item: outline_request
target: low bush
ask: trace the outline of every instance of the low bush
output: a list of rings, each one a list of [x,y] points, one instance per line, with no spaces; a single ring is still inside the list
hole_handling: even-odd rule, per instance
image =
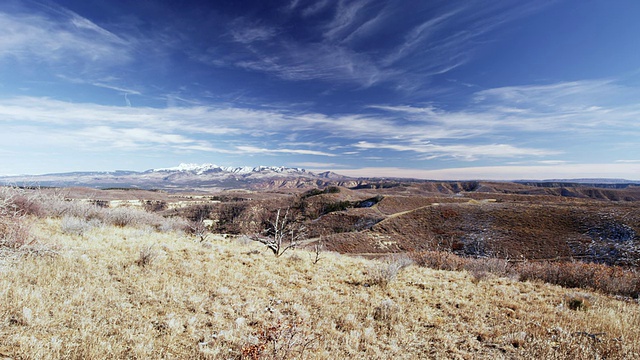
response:
[[[482,280],[490,276],[509,277],[518,277],[517,271],[514,270],[508,260],[496,258],[484,258],[480,259],[469,259],[464,266],[464,269],[471,273],[476,280]]]
[[[154,245],[149,245],[151,246],[146,246],[142,248],[139,252],[139,256],[135,262],[138,266],[142,267],[146,267],[152,264],[159,255],[159,253],[154,250]]]
[[[80,218],[72,216],[64,216],[61,220],[61,230],[64,234],[77,235],[82,235],[86,232],[95,227],[100,225],[101,223],[98,219],[88,220],[84,218]]]
[[[434,251],[410,252],[409,257],[419,266],[442,270],[457,271],[466,270],[477,280],[483,280],[490,276],[495,276],[516,278],[522,281],[540,281],[569,288],[584,288],[603,292],[609,294],[636,298],[640,297],[640,273],[635,269],[627,269],[617,266],[612,266],[601,264],[578,262],[537,262],[531,261],[517,262],[496,258],[485,258],[475,259],[461,257],[450,252]]]
[[[399,255],[388,258],[382,262],[378,262],[370,266],[367,272],[369,283],[371,285],[377,285],[385,287],[395,280],[401,271],[414,263],[407,255]]]
[[[450,252],[438,251],[422,251],[418,252],[413,252],[409,253],[409,257],[414,261],[417,266],[426,267],[439,270],[456,271],[461,271],[470,260],[456,255]]]
[[[540,280],[549,283],[571,288],[585,288],[600,291],[611,294],[619,295],[637,298],[640,294],[640,275],[636,270],[626,269],[616,266],[610,266],[601,264],[574,262],[525,262],[518,265],[516,268],[521,280]]]
[[[343,211],[354,206],[353,205],[350,201],[338,201],[336,202],[332,202],[323,204],[321,212],[322,214],[326,214],[338,211]]]
[[[24,191],[20,189],[9,187],[2,187],[0,190],[0,247],[19,248],[34,241],[31,237],[29,224],[26,218],[27,212],[24,207],[25,203]]]

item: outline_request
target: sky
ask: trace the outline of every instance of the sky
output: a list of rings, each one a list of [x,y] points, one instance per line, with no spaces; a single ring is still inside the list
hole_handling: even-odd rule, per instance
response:
[[[518,179],[620,178],[640,180],[640,7],[637,0],[499,0],[267,0],[245,1],[89,0],[3,0],[0,4],[0,174],[38,174],[77,171],[142,170],[171,167],[183,163],[212,163],[224,166],[288,166],[355,176],[409,177],[446,180],[473,179],[513,180]]]

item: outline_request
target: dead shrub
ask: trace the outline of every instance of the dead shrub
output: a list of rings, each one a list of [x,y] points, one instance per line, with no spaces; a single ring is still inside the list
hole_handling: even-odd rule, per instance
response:
[[[284,212],[279,209],[269,217],[264,220],[265,226],[264,235],[254,235],[252,239],[263,244],[274,253],[275,257],[279,257],[289,250],[297,247],[300,241],[306,239],[307,235],[306,227],[298,220],[288,207]]]
[[[150,265],[156,260],[159,255],[154,249],[154,245],[150,245],[142,248],[139,253],[138,259],[135,261],[136,265],[137,265],[144,268]]]
[[[473,276],[476,281],[484,280],[493,276],[504,277],[514,276],[515,272],[510,269],[510,266],[508,261],[504,259],[492,258],[484,258],[480,259],[471,259],[467,261],[464,267]]]
[[[97,226],[101,223],[96,219],[88,221],[87,219],[70,216],[64,216],[61,221],[61,229],[62,233],[72,235],[83,235],[87,231]]]
[[[636,270],[600,264],[573,262],[562,262],[558,263],[548,262],[528,262],[517,265],[517,270],[522,281],[531,280],[538,280],[570,288],[583,288],[601,291],[606,293],[631,297],[636,298],[640,295],[640,275]]]
[[[441,251],[420,251],[418,252],[413,252],[409,253],[409,257],[414,261],[417,266],[426,267],[438,270],[457,271],[463,270],[468,260],[449,252]]]
[[[386,286],[395,280],[400,272],[404,269],[413,264],[413,262],[407,255],[401,255],[397,256],[388,257],[384,262],[378,262],[370,266],[367,272],[368,278],[370,285]]]
[[[0,217],[0,247],[5,247],[17,249],[35,242],[30,233],[30,225],[23,217],[17,216],[19,217]]]
[[[389,299],[385,299],[381,301],[380,306],[375,307],[373,314],[373,319],[389,324],[394,323],[398,321],[400,316],[400,308],[393,300]]]
[[[580,310],[587,311],[591,306],[591,301],[592,297],[590,295],[582,293],[570,293],[565,296],[565,306],[572,310],[576,311]]]
[[[254,337],[254,341],[250,344],[243,346],[241,350],[242,359],[250,359],[254,360],[261,359],[279,359],[304,358],[305,352],[311,348],[316,339],[314,335],[309,332],[302,320],[280,320],[271,325],[264,325]]]
[[[108,213],[107,219],[110,224],[120,227],[132,226],[138,224],[139,220],[138,212],[134,209],[122,207],[123,208],[119,208],[111,209]]]
[[[185,232],[189,231],[189,222],[185,219],[181,217],[174,216],[170,217],[160,218],[158,225],[157,223],[156,229],[161,232],[169,232],[173,231],[180,232]]]
[[[200,220],[196,221],[191,221],[188,226],[188,233],[198,238],[199,242],[204,242],[211,232],[210,227],[205,224],[204,220]]]
[[[30,232],[30,225],[26,218],[26,211],[20,208],[14,201],[22,196],[23,192],[20,188],[2,187],[0,190],[0,246],[16,249],[33,242]]]

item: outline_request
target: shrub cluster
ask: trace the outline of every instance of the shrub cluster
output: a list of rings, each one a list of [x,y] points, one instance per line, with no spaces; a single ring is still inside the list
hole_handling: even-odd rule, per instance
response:
[[[29,231],[29,225],[26,219],[28,212],[32,211],[36,211],[31,201],[22,190],[8,187],[0,187],[0,247],[18,248],[32,241]]]
[[[640,275],[637,270],[601,264],[578,262],[522,261],[517,262],[496,258],[464,258],[449,252],[437,251],[410,252],[409,257],[418,265],[440,270],[457,271],[465,270],[472,274],[476,280],[481,280],[490,276],[496,276],[516,278],[522,281],[541,281],[569,288],[584,288],[603,292],[609,294],[638,298],[640,294]]]
[[[103,207],[100,203],[66,200],[62,194],[46,195],[36,189],[25,189],[14,187],[0,187],[0,242],[1,246],[19,247],[33,241],[29,233],[29,216],[61,218],[61,229],[64,233],[80,235],[92,228],[104,224],[117,226],[152,227],[159,231],[184,231],[188,229],[189,222],[183,218],[173,217],[166,218],[156,213],[152,213],[138,208],[121,207],[112,209]]]
[[[301,199],[305,199],[311,197],[323,194],[333,194],[340,193],[340,188],[335,186],[331,186],[324,189],[325,190],[316,189],[312,189],[306,192],[301,195]]]
[[[414,263],[412,259],[407,256],[400,255],[388,258],[382,262],[377,262],[370,266],[367,272],[369,283],[369,285],[378,285],[384,287],[386,286],[395,280],[400,272]]]
[[[602,264],[575,262],[560,262],[556,263],[548,262],[526,262],[520,264],[516,267],[521,280],[538,280],[570,288],[587,288],[601,291],[610,294],[619,295],[638,298],[640,294],[640,274],[635,270],[625,269],[621,267]]]

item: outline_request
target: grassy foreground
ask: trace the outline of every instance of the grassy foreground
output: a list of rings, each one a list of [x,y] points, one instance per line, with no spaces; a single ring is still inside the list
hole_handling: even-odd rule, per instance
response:
[[[403,263],[398,259],[382,262],[322,252],[316,264],[313,253],[296,250],[277,258],[256,242],[211,238],[205,244],[181,232],[160,232],[148,227],[99,225],[77,234],[62,231],[62,219],[35,219],[30,232],[40,241],[35,251],[4,252],[0,270],[0,359],[102,359],[125,358],[148,359],[465,359],[599,359],[640,359],[640,308],[637,302],[620,300],[587,291],[493,277],[478,280],[467,272],[439,271]]]

